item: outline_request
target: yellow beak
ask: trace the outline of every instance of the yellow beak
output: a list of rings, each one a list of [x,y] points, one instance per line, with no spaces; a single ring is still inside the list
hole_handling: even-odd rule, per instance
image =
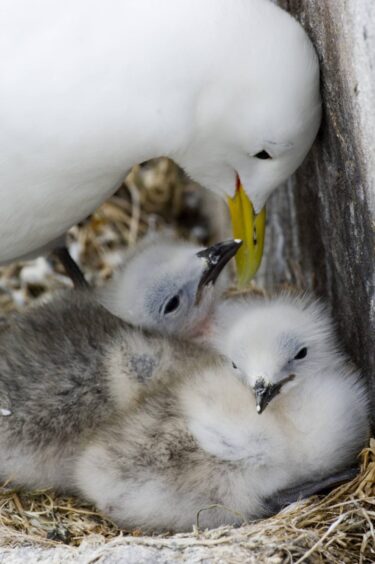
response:
[[[265,207],[259,214],[255,214],[251,200],[249,199],[240,182],[238,180],[236,192],[233,198],[229,197],[228,200],[230,211],[234,238],[241,239],[243,243],[236,255],[237,275],[239,287],[245,287],[255,275],[260,265],[263,253],[265,230],[265,217],[266,219]]]

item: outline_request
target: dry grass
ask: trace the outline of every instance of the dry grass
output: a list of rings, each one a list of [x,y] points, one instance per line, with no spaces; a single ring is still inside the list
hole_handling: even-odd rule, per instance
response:
[[[147,232],[168,228],[182,236],[203,243],[209,239],[211,227],[206,216],[202,213],[205,203],[205,194],[192,182],[186,179],[178,168],[168,160],[163,158],[149,163],[142,167],[135,167],[118,192],[83,222],[69,231],[67,240],[69,249],[72,255],[81,266],[89,282],[94,285],[99,285],[108,278],[121,261],[121,257],[125,247],[132,245]],[[0,315],[13,310],[21,310],[25,306],[42,296],[59,288],[71,285],[59,262],[51,256],[31,261],[19,262],[0,268]]]
[[[244,562],[243,555],[252,554],[257,562],[330,562],[364,563],[375,562],[375,441],[361,454],[361,473],[353,481],[336,489],[323,499],[315,497],[293,505],[279,515],[234,529],[228,527],[210,531],[201,531],[196,527],[191,534],[143,536],[140,531],[122,531],[88,504],[70,497],[61,497],[50,491],[23,492],[11,489],[5,483],[0,490],[0,547],[30,546],[65,547],[74,560],[78,546],[92,539],[105,551],[119,545],[166,548],[187,551],[207,547],[213,556],[215,549],[225,552],[225,557],[212,558],[211,562]],[[185,180],[174,166],[164,158],[150,165],[134,170],[118,193],[78,227],[73,228],[69,234],[69,247],[72,254],[80,263],[90,283],[98,285],[108,278],[121,260],[121,254],[125,246],[133,244],[148,230],[168,225],[180,234],[204,242],[210,236],[210,226],[202,213],[202,204],[200,193],[193,184]],[[71,285],[56,260],[39,259],[31,262],[14,264],[0,269],[0,312],[6,315],[13,310],[20,310],[59,287]]]
[[[370,446],[361,453],[361,473],[351,482],[339,487],[323,498],[314,497],[295,504],[276,516],[236,528],[225,527],[211,531],[200,531],[198,527],[189,534],[145,536],[139,531],[121,531],[111,522],[97,512],[92,507],[73,498],[60,497],[50,491],[23,493],[5,488],[0,491],[0,546],[36,545],[58,546],[66,542],[72,549],[95,534],[97,544],[111,546],[111,542],[116,540],[126,545],[156,546],[160,548],[178,545],[180,550],[195,547],[227,547],[240,545],[257,557],[259,562],[278,557],[280,562],[295,562],[369,563],[375,561],[375,439]]]

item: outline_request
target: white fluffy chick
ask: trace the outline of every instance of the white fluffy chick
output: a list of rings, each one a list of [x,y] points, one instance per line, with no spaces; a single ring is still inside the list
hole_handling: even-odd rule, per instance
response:
[[[310,393],[324,382],[331,381],[333,388],[340,388],[340,382],[348,378],[352,380],[359,378],[340,349],[336,338],[332,321],[325,307],[319,302],[308,297],[289,294],[284,294],[270,299],[258,298],[249,298],[231,299],[221,302],[215,313],[215,319],[211,329],[210,339],[215,348],[230,359],[237,374],[255,393],[257,410],[260,415],[271,404],[268,410],[284,409],[284,402]],[[329,393],[324,402],[328,404],[335,399]]]
[[[135,326],[165,334],[186,337],[195,337],[204,331],[217,300],[228,284],[229,279],[221,274],[225,266],[242,245],[240,240],[228,240],[205,248],[161,236],[144,240],[126,255],[122,270],[104,287],[97,292],[98,301],[114,315]]]
[[[323,308],[316,303],[296,298],[285,297],[267,301],[224,303],[218,317],[224,327],[216,341],[217,346],[236,363],[234,369],[226,359],[206,362],[200,357],[193,372],[186,361],[186,374],[150,395],[135,409],[98,434],[78,460],[75,476],[78,489],[121,525],[149,529],[187,530],[193,525],[199,510],[201,527],[211,527],[261,517],[280,501],[293,501],[300,495],[312,493],[332,482],[332,476],[344,477],[347,467],[354,464],[356,456],[369,437],[368,404],[365,384],[337,347],[331,323]]]

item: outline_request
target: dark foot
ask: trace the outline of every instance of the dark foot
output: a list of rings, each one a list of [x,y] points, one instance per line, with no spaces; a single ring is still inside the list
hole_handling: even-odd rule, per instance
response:
[[[88,288],[89,286],[81,270],[75,261],[74,261],[66,247],[59,247],[52,252],[60,261],[64,267],[66,274],[69,276],[73,283],[74,287],[80,289],[84,288]]]
[[[323,495],[328,493],[333,489],[352,479],[359,473],[359,467],[352,467],[322,479],[315,482],[307,482],[275,493],[272,497],[265,500],[265,510],[271,515],[276,513],[288,505],[302,499],[315,495]]]

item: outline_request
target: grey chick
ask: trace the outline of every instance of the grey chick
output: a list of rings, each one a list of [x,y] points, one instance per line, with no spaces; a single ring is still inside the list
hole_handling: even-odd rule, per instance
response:
[[[24,315],[17,315],[0,335],[0,458],[0,476],[11,476],[19,483],[31,486],[69,487],[70,465],[78,447],[94,430],[112,417],[115,409],[125,409],[160,380],[167,381],[178,373],[176,357],[183,357],[182,365],[197,353],[195,347],[190,354],[188,345],[176,344],[142,332],[114,316],[97,302],[95,293],[90,291],[67,291],[53,298],[51,302],[32,309]],[[214,284],[223,268],[240,246],[240,241],[226,241],[200,251],[192,246],[155,241],[143,244],[134,252],[121,279],[121,291],[126,283],[130,293],[121,296],[136,317],[129,316],[136,324],[166,332],[185,333],[188,329],[197,331],[211,311],[217,291]],[[156,269],[156,279],[151,276],[141,284],[144,273],[139,269],[147,265]],[[177,299],[180,303],[173,308],[170,304]],[[161,267],[158,260],[167,261]],[[193,360],[189,360],[189,368],[193,367]]]
[[[123,268],[110,283],[96,293],[98,300],[110,312],[133,325],[165,334],[187,337],[195,337],[203,332],[212,313],[216,302],[228,285],[228,278],[221,274],[228,261],[234,256],[242,244],[241,240],[230,240],[218,243],[208,248],[202,248],[192,244],[161,237],[146,239],[127,253]]]
[[[221,312],[223,325],[217,328],[216,345],[235,363],[217,359],[207,366],[204,358],[198,370],[192,374],[186,362],[186,372],[182,378],[146,397],[140,405],[117,419],[113,425],[99,432],[77,462],[76,481],[78,490],[121,525],[149,530],[187,530],[191,528],[199,511],[201,527],[212,527],[257,518],[269,513],[272,500],[296,496],[306,483],[312,493],[318,484],[328,485],[331,476],[344,474],[368,439],[369,432],[366,388],[358,372],[351,368],[337,346],[330,320],[321,306],[298,299],[285,297],[269,301],[225,303]],[[259,393],[258,385],[269,391],[264,395]]]
[[[185,367],[186,359],[192,357],[190,363],[193,368],[198,347],[189,348],[189,344],[169,341],[158,336],[148,335],[130,326],[107,311],[87,291],[71,290],[62,293],[44,305],[30,309],[25,315],[16,316],[8,328],[0,333],[0,480],[10,478],[17,484],[32,487],[53,487],[64,490],[71,490],[72,462],[91,435],[111,421],[118,410],[125,410],[161,380],[168,381],[178,375],[179,363]]]

